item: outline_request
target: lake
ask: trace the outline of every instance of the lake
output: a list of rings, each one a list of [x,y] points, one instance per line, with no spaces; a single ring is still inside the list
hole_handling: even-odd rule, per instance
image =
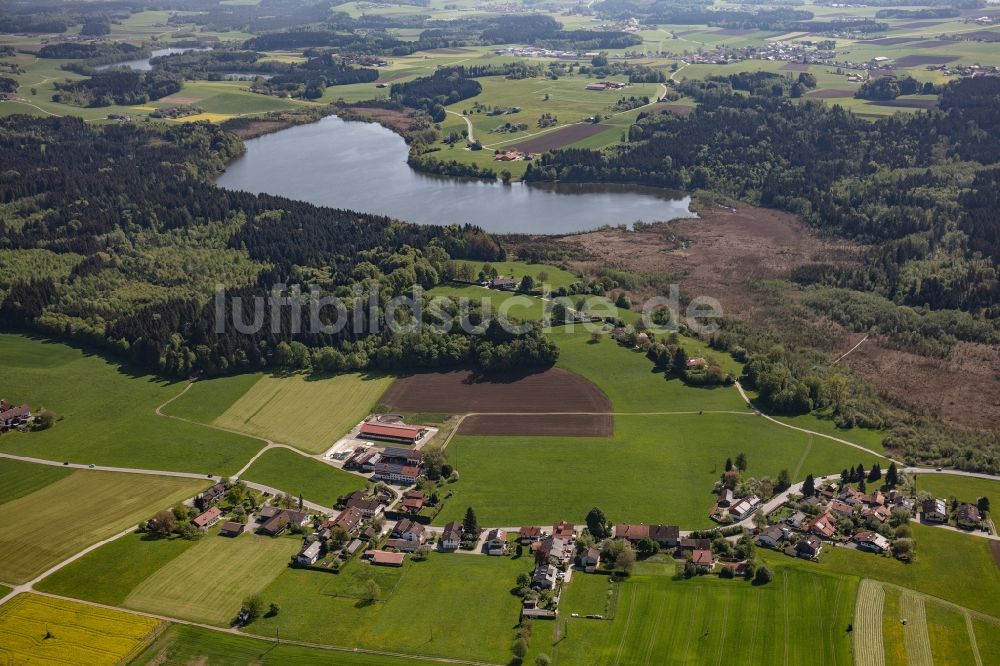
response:
[[[246,141],[246,154],[232,163],[216,184],[227,189],[278,195],[319,205],[384,215],[422,224],[475,224],[495,233],[570,233],[643,220],[649,222],[696,216],[689,211],[690,197],[677,198],[657,189],[609,185],[556,185],[540,187],[519,183],[506,184],[437,176],[413,171],[406,163],[408,148],[401,136],[377,124],[349,121],[331,115],[315,123],[298,126]]]
[[[95,70],[104,70],[112,68],[119,68],[124,67],[136,70],[147,71],[152,69],[150,62],[150,58],[189,52],[192,51],[205,51],[211,49],[190,47],[186,48],[174,48],[172,47],[153,50],[150,57],[126,61],[95,67]]]

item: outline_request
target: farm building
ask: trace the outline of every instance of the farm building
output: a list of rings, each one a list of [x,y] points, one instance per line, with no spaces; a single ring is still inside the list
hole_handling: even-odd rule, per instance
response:
[[[195,517],[191,522],[200,529],[204,530],[218,522],[222,513],[218,507],[211,507],[211,508]]]
[[[416,482],[419,476],[419,468],[414,466],[407,466],[395,464],[379,463],[375,465],[372,479],[387,481],[393,483],[412,484]]]
[[[258,533],[270,536],[277,536],[283,533],[289,525],[301,525],[305,523],[309,517],[307,513],[290,509],[282,509],[278,507],[270,506],[266,506],[261,509],[259,516],[259,520],[263,523],[258,529]]]
[[[426,528],[421,524],[409,519],[403,519],[398,522],[392,531],[392,536],[419,544],[424,543],[426,536]]]
[[[380,462],[387,464],[392,464],[412,466],[419,466],[423,460],[423,452],[417,449],[410,449],[390,447],[384,449],[381,454]]]
[[[246,524],[233,521],[228,521],[222,525],[219,533],[221,536],[234,537],[241,535],[245,530]]]
[[[405,558],[405,554],[380,550],[370,550],[365,552],[363,557],[370,560],[372,565],[381,566],[389,566],[398,567],[402,566]]]
[[[362,438],[413,445],[426,433],[426,428],[401,424],[387,424],[366,422],[360,427],[358,436]]]
[[[30,408],[27,404],[17,406],[0,399],[0,433],[28,422],[32,419],[32,414]]]

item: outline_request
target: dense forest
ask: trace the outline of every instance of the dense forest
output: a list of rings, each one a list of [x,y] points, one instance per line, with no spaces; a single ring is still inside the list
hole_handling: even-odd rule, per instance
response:
[[[428,113],[435,122],[441,122],[445,117],[445,106],[476,96],[482,91],[482,85],[474,79],[466,77],[463,68],[440,68],[431,76],[418,78],[408,82],[391,84],[390,96],[405,106],[422,110]]]
[[[412,333],[394,332],[385,326],[383,307],[368,308],[369,296],[382,305],[417,285],[428,288],[440,282],[452,257],[497,261],[506,255],[496,241],[477,228],[415,226],[379,216],[322,208],[284,198],[221,190],[208,181],[244,148],[237,137],[207,123],[158,126],[111,125],[90,128],[81,119],[11,116],[0,119],[0,137],[6,149],[0,155],[0,251],[9,270],[0,274],[0,319],[4,326],[25,328],[109,350],[148,368],[174,376],[280,366],[331,372],[339,369],[429,367],[474,363],[484,370],[505,370],[552,364],[556,348],[535,329],[516,335],[495,330],[474,341],[455,324]],[[316,285],[319,297],[339,297],[359,319],[357,324],[329,331],[296,327],[294,320],[311,321],[311,301],[290,297],[279,313],[251,307],[255,300],[286,284]],[[224,308],[225,329],[220,333],[213,298],[217,283],[243,299],[244,307]],[[262,318],[260,330],[240,332],[259,312]],[[319,311],[321,323],[332,324],[336,309]],[[482,316],[475,307],[466,316],[475,324]],[[432,310],[423,315],[429,324],[439,323]]]
[[[83,107],[100,107],[114,104],[123,105],[133,105],[144,104],[151,100],[156,100],[180,91],[181,83],[179,79],[171,75],[158,72],[146,72],[120,68],[93,72],[89,79],[59,82],[54,84],[57,91],[52,97],[53,101]]]

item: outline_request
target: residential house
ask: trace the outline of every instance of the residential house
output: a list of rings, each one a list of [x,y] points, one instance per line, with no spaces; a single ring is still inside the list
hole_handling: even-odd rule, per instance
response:
[[[714,555],[711,549],[697,549],[692,552],[692,558],[691,560],[693,564],[703,570],[711,570],[715,563]]]
[[[836,533],[836,521],[830,513],[825,513],[818,516],[809,522],[805,531],[809,532],[814,535],[827,539],[832,539]]]
[[[503,555],[507,544],[507,534],[505,530],[497,528],[491,530],[487,536],[486,550],[489,555]]]
[[[392,537],[397,538],[404,539],[421,545],[426,539],[426,528],[421,524],[410,519],[405,518],[397,522],[392,531]]]
[[[619,524],[614,526],[613,530],[614,538],[619,539],[624,539],[632,543],[637,543],[642,540],[649,537],[649,526],[640,524]]]
[[[875,532],[866,530],[857,532],[851,539],[858,545],[858,548],[878,553],[883,553],[889,548],[890,544],[889,540],[885,537]]]
[[[354,555],[362,546],[364,542],[360,539],[354,539],[342,549],[340,557],[344,559],[348,559]]]
[[[978,528],[981,524],[982,518],[977,506],[971,504],[963,503],[958,508],[956,514],[956,522],[958,526],[967,529],[973,529]]]
[[[348,507],[337,515],[334,519],[326,521],[323,526],[331,529],[340,528],[349,534],[353,534],[364,518],[362,511],[354,507]]]
[[[762,531],[758,537],[758,544],[765,546],[775,548],[786,539],[788,535],[785,529],[778,525],[772,525]]]
[[[538,541],[543,538],[544,533],[541,527],[533,526],[525,526],[520,528],[519,533],[519,540],[522,545],[529,545]]]
[[[16,406],[5,401],[0,401],[0,432],[14,428],[29,422],[32,418],[32,414],[30,408],[27,404]]]
[[[589,573],[593,573],[599,567],[601,559],[600,554],[600,549],[592,547],[584,551],[581,556],[580,561],[581,566]]]
[[[698,538],[682,537],[679,543],[679,547],[683,550],[703,550],[711,548],[711,540],[704,538]]]
[[[212,507],[195,517],[191,522],[200,529],[204,530],[215,524],[220,520],[222,513],[218,507]]]
[[[738,520],[743,520],[751,516],[761,502],[758,497],[752,495],[741,499],[729,508],[729,515]]]
[[[411,541],[406,539],[399,538],[391,539],[386,540],[385,545],[386,548],[392,548],[402,552],[407,552],[411,553],[416,551],[419,548],[420,544],[415,541]]]
[[[861,514],[864,519],[875,521],[879,523],[885,523],[891,515],[890,509],[883,505],[874,505],[874,506],[863,509]]]
[[[928,499],[923,503],[922,510],[922,514],[924,522],[933,522],[946,523],[948,520],[948,513],[947,506],[944,500],[938,499]]]
[[[516,280],[512,277],[497,276],[491,280],[489,284],[490,288],[494,289],[510,291],[516,290],[518,284]]]
[[[796,553],[801,557],[808,559],[815,559],[820,553],[822,546],[822,541],[815,536],[810,535],[803,538],[796,544],[795,549]]]
[[[808,516],[804,513],[800,511],[797,511],[785,519],[784,522],[794,529],[800,529],[804,523],[808,522]]]
[[[365,422],[359,427],[358,438],[392,442],[413,445],[426,433],[427,429],[421,426],[414,426],[397,423],[387,423]]]
[[[463,530],[460,523],[453,521],[445,525],[439,545],[442,550],[457,550],[460,546],[462,539]]]
[[[226,490],[226,486],[221,482],[214,485],[204,492],[198,495],[195,500],[195,505],[200,511],[204,511],[215,504],[224,494]]]
[[[378,566],[387,566],[398,567],[402,566],[405,558],[405,554],[400,552],[392,552],[380,550],[369,550],[364,553],[364,558],[370,560],[371,564]]]
[[[851,487],[845,487],[838,496],[840,500],[850,505],[863,504],[868,499],[865,494]]]
[[[419,476],[419,468],[412,466],[406,466],[395,464],[380,463],[375,464],[373,468],[373,479],[385,481],[392,483],[400,483],[406,485],[410,485],[415,484]]]
[[[556,584],[558,575],[556,567],[550,564],[539,564],[534,571],[530,585],[532,588],[541,590],[550,589],[554,589]]]
[[[403,513],[410,515],[416,515],[423,509],[426,503],[426,498],[423,492],[416,490],[412,490],[404,493],[399,509]]]
[[[364,518],[370,519],[380,514],[384,510],[384,505],[380,499],[372,497],[366,497],[362,491],[355,491],[348,496],[345,502],[346,507],[358,510]]]
[[[245,530],[246,526],[245,524],[233,521],[228,521],[221,526],[220,533],[221,536],[236,537],[242,534]]]
[[[552,537],[570,537],[575,538],[576,534],[574,525],[565,521],[561,521],[561,522],[553,526]]]
[[[299,554],[295,556],[295,563],[303,566],[309,566],[315,564],[319,560],[321,549],[321,542],[317,540],[309,543],[305,544]]]
[[[268,506],[261,509],[259,516],[263,524],[257,529],[258,533],[271,536],[277,536],[281,534],[291,525],[302,525],[309,519],[309,514],[299,511],[291,509],[284,509],[272,506]]]
[[[835,499],[830,502],[827,508],[828,511],[832,512],[838,516],[846,518],[850,518],[853,514],[854,508],[853,506],[843,501]]]
[[[734,495],[732,490],[728,488],[724,488],[719,494],[716,504],[717,507],[722,508],[728,508],[734,503]]]
[[[672,548],[678,546],[680,539],[680,531],[678,526],[674,525],[667,525],[655,524],[649,526],[649,537],[663,548]]]
[[[689,358],[686,362],[686,369],[690,370],[701,369],[707,366],[707,361],[702,357],[695,357]]]

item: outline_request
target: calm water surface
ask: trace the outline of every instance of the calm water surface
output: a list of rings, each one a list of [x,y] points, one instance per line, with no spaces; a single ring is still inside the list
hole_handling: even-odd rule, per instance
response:
[[[435,176],[414,171],[406,163],[407,147],[401,136],[377,124],[347,121],[331,116],[316,123],[302,125],[246,141],[247,154],[232,163],[216,184],[229,189],[279,195],[320,205],[388,215],[403,220],[426,224],[473,223],[495,233],[568,233],[594,229],[604,225],[630,224],[638,220],[649,222],[695,216],[688,209],[690,198],[671,198],[669,194],[649,188],[567,185],[539,187],[519,183],[505,184]]]

